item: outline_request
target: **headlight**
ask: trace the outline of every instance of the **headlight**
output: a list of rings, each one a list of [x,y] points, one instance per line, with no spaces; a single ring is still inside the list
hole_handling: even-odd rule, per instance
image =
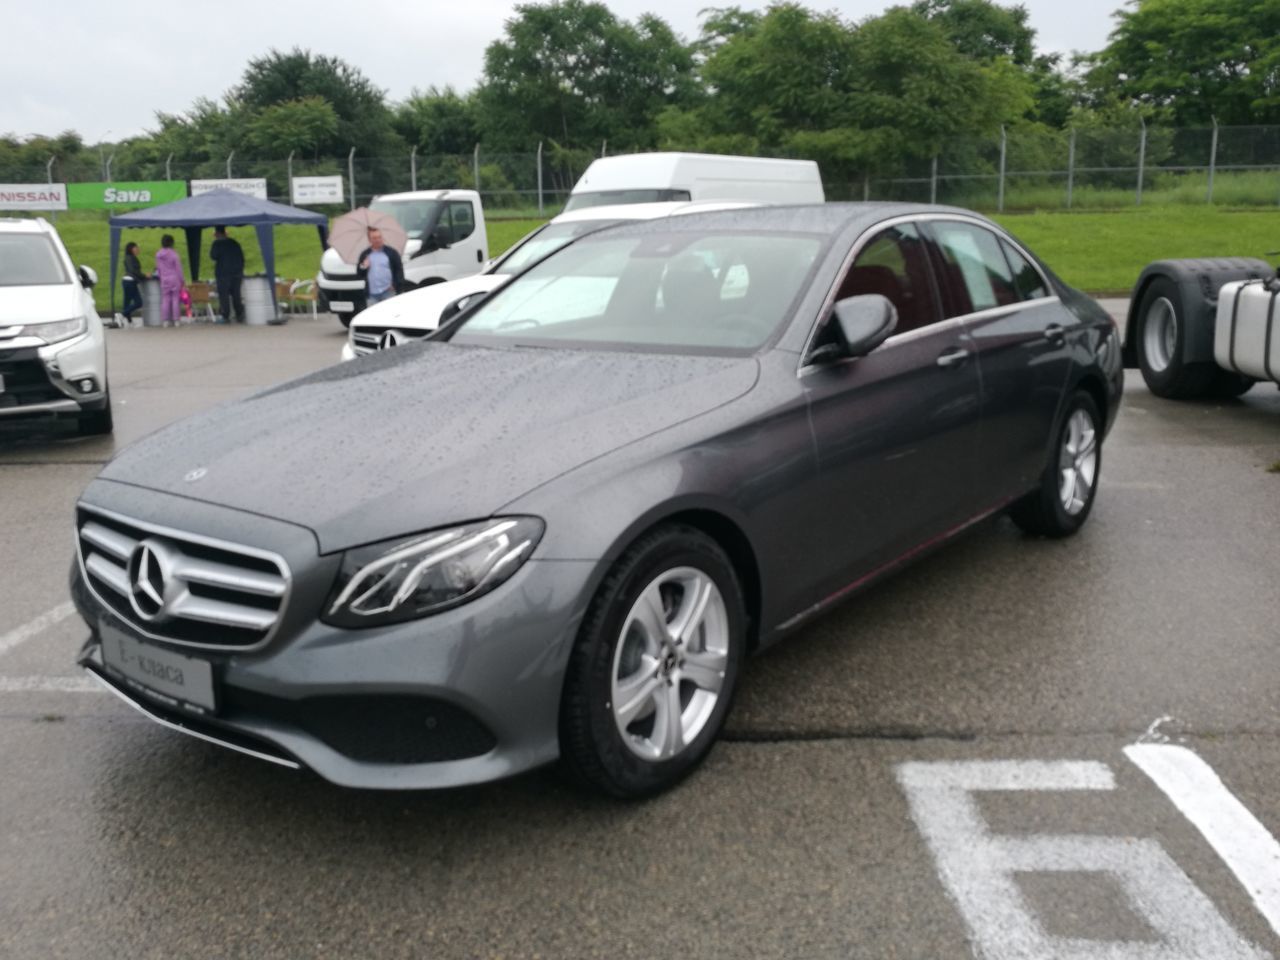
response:
[[[31,324],[24,327],[23,334],[42,339],[47,344],[51,344],[72,338],[81,334],[87,329],[87,321],[81,317],[77,319],[40,324]]]
[[[367,627],[410,620],[465,603],[492,590],[514,574],[535,547],[545,528],[541,520],[530,517],[513,517],[484,521],[346,551],[334,589],[321,619],[340,627]]]

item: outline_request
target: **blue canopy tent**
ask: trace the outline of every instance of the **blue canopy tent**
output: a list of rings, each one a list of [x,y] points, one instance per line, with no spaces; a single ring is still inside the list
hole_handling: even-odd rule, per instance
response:
[[[325,215],[226,190],[216,190],[157,206],[110,217],[111,309],[115,312],[115,287],[119,266],[120,232],[126,228],[182,228],[187,236],[191,279],[199,278],[202,230],[217,225],[236,226],[253,226],[257,234],[266,272],[270,278],[273,306],[278,309],[275,298],[274,226],[278,224],[311,224],[317,226],[322,251],[327,241],[328,220]]]

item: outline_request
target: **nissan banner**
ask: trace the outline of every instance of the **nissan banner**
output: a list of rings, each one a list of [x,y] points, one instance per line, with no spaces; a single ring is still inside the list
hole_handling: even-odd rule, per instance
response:
[[[64,210],[68,208],[66,184],[41,184],[0,184],[0,210],[26,210],[45,211]]]

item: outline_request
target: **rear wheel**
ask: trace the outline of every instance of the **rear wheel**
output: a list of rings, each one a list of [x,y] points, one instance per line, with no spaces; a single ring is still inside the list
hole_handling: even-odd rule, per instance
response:
[[[1054,538],[1071,536],[1083,525],[1092,509],[1101,467],[1102,424],[1097,405],[1087,392],[1079,391],[1070,399],[1057,434],[1054,450],[1038,488],[1016,503],[1009,513],[1015,523],[1027,533]]]
[[[567,672],[560,727],[562,762],[574,779],[618,798],[638,798],[669,788],[694,769],[710,751],[729,710],[745,645],[746,617],[740,586],[730,561],[715,541],[696,529],[675,525],[658,529],[634,545],[618,560],[599,590],[576,641]]]
[[[1169,399],[1191,399],[1211,394],[1220,370],[1214,363],[1186,363],[1183,358],[1191,318],[1178,285],[1168,278],[1158,277],[1147,288],[1140,303],[1137,315],[1136,346],[1139,365],[1145,382],[1153,394]]]

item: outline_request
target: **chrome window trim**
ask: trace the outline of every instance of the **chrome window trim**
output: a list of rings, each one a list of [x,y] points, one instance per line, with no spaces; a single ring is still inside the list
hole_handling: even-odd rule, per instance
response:
[[[814,321],[799,356],[796,377],[804,376],[810,369],[838,366],[846,360],[831,364],[812,364],[808,359],[816,335],[830,315],[839,286],[856,258],[873,238],[885,229],[908,223],[926,223],[939,220],[960,222],[987,229],[1019,251],[1039,275],[1046,290],[1054,289],[1036,260],[1029,251],[997,226],[975,216],[952,212],[906,214],[879,221],[865,230],[857,238],[843,261]],[[1001,313],[1061,299],[1056,293],[1045,297],[987,309],[955,317],[948,317],[936,323],[889,337],[879,349],[901,343],[919,331],[934,331],[954,322],[985,318]]]
[[[74,524],[77,563],[86,588],[107,614],[122,621],[139,634],[166,644],[229,654],[255,652],[265,647],[275,637],[284,621],[292,591],[293,582],[289,565],[282,556],[273,552],[135,519],[100,507],[78,502],[77,509],[155,534],[195,544],[242,554],[264,560],[275,564],[284,582],[284,590],[281,596],[276,621],[261,640],[251,645],[221,645],[182,640],[151,632],[131,618],[123,618],[95,589],[86,569],[79,523]]]

